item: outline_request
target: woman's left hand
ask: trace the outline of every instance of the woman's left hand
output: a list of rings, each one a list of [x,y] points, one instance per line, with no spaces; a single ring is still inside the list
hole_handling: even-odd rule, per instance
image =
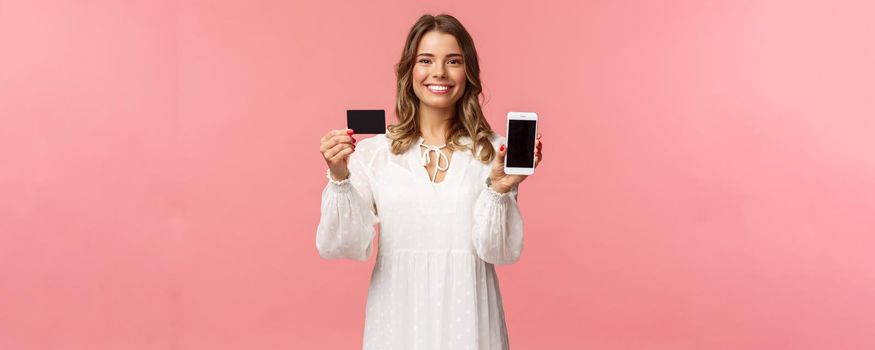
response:
[[[506,145],[501,145],[494,160],[490,176],[492,189],[499,193],[505,193],[511,190],[511,188],[518,186],[522,181],[526,179],[529,175],[509,175],[505,173],[504,168],[505,167],[504,160],[507,150]],[[542,149],[541,134],[539,133],[536,137],[535,150],[535,165],[536,169],[542,158]]]

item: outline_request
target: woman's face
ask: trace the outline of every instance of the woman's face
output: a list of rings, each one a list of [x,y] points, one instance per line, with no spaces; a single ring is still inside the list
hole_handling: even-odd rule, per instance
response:
[[[452,108],[464,92],[466,81],[465,65],[461,50],[456,39],[453,35],[434,31],[425,34],[418,45],[416,60],[412,73],[413,89],[421,104],[429,107],[441,109]]]

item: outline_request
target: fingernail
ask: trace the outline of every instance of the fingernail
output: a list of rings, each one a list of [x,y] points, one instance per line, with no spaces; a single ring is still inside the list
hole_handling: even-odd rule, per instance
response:
[[[501,145],[500,148],[500,150],[502,153],[505,149],[505,145]]]
[[[354,134],[354,130],[350,129],[348,131],[347,129],[347,133],[348,135],[352,135]]]
[[[353,138],[352,141],[354,144],[356,141],[356,139]]]

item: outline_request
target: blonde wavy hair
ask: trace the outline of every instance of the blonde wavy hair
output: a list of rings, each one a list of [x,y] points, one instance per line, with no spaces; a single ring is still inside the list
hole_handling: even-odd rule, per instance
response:
[[[494,134],[482,111],[480,101],[482,90],[478,58],[472,38],[460,22],[455,18],[444,13],[437,16],[424,15],[418,19],[409,32],[400,60],[396,66],[396,104],[395,111],[399,123],[387,126],[387,135],[392,141],[391,150],[394,155],[402,154],[412,146],[421,134],[417,123],[419,100],[413,91],[412,71],[415,64],[418,45],[422,37],[428,32],[434,31],[454,35],[462,51],[467,81],[465,91],[456,104],[456,114],[448,132],[447,148],[452,152],[456,149],[470,150],[473,156],[484,163],[490,162],[496,155],[489,139]],[[459,140],[464,136],[470,137],[474,148],[470,148]],[[481,149],[480,154],[475,154],[477,147]]]

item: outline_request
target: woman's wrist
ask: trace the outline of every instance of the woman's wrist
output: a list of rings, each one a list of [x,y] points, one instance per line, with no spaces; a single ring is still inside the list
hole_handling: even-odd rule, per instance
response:
[[[487,177],[485,182],[488,188],[494,192],[498,194],[503,194],[508,192],[512,189],[511,188],[499,184],[493,183],[491,177]]]
[[[329,170],[329,174],[330,174],[333,180],[337,181],[341,181],[347,179],[349,176],[349,171],[342,173],[339,174]]]
[[[498,185],[494,183],[489,186],[490,190],[491,189],[495,192],[502,194],[509,192],[511,190],[509,187]]]
[[[335,175],[330,169],[326,172],[326,175],[331,182],[339,185],[348,182],[350,174],[348,171],[345,176],[339,176]]]

